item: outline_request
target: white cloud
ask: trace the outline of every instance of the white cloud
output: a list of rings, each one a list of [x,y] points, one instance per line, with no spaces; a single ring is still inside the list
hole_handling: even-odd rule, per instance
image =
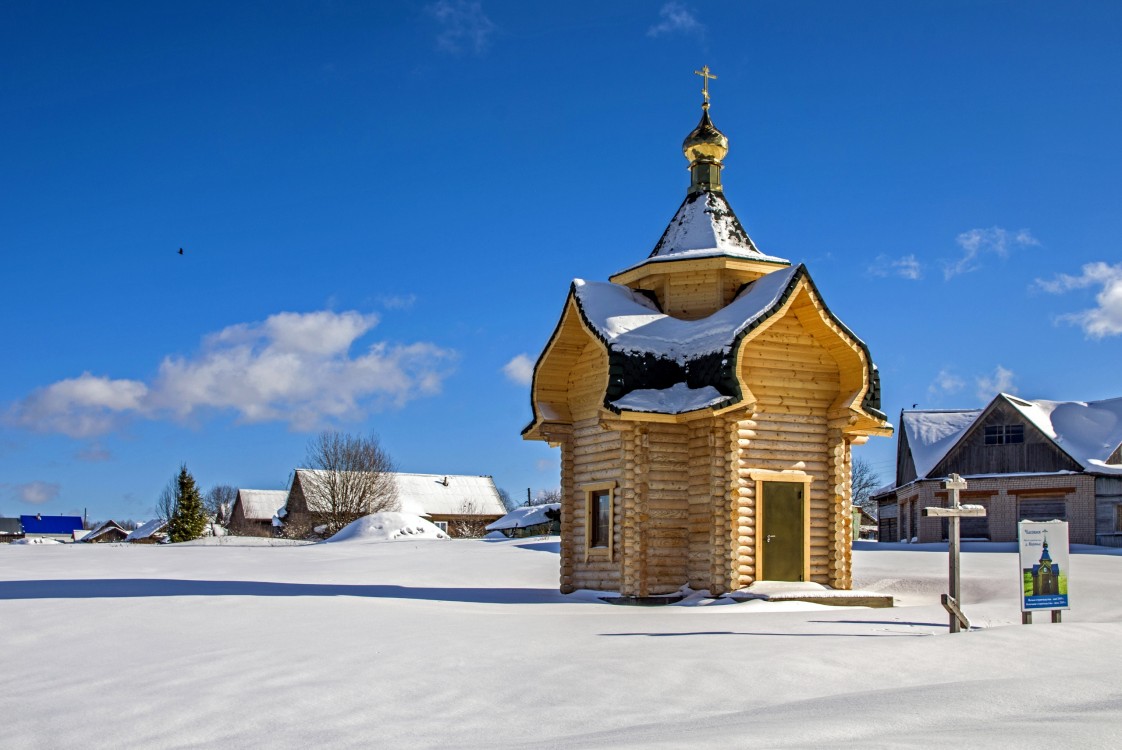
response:
[[[58,483],[39,481],[34,481],[29,483],[13,485],[15,497],[26,504],[39,505],[53,501],[58,498],[61,487]]]
[[[1049,281],[1037,280],[1036,285],[1045,291],[1056,294],[1096,286],[1101,288],[1095,298],[1098,307],[1060,316],[1058,320],[1079,325],[1089,337],[1100,338],[1122,334],[1122,263],[1111,266],[1103,261],[1084,265],[1080,277],[1061,274]]]
[[[442,27],[437,37],[437,45],[439,49],[454,54],[469,50],[477,55],[485,52],[489,46],[491,37],[498,28],[483,11],[481,3],[464,0],[441,0],[426,7],[427,12]]]
[[[534,363],[526,354],[519,354],[513,358],[503,366],[502,370],[509,380],[520,385],[530,385],[533,379]]]
[[[704,33],[704,27],[696,18],[691,10],[683,4],[678,2],[666,2],[659,11],[660,21],[647,30],[647,36],[656,37],[673,33]]]
[[[933,383],[929,386],[928,391],[931,395],[936,396],[946,394],[954,394],[962,390],[965,385],[965,381],[950,370],[944,367],[937,375]]]
[[[956,262],[944,264],[944,277],[948,280],[958,275],[978,270],[981,266],[980,258],[985,254],[992,254],[1002,258],[1008,257],[1010,250],[1015,247],[1040,246],[1039,241],[1034,238],[1029,230],[1023,229],[1014,232],[998,227],[992,227],[987,229],[977,228],[959,234],[955,240],[964,253]]]
[[[61,433],[73,437],[86,437],[107,432],[115,428],[126,414],[142,411],[149,389],[143,382],[132,380],[115,380],[86,373],[78,377],[60,381],[35,391],[9,411],[7,421],[26,428],[41,432]]]
[[[980,376],[976,378],[976,394],[979,400],[987,402],[1000,393],[1016,394],[1019,390],[1013,383],[1016,374],[1000,365],[999,364],[991,376]]]
[[[897,276],[911,280],[918,280],[922,278],[922,266],[913,253],[894,259],[882,254],[877,256],[872,265],[867,269],[870,274],[878,277]]]
[[[204,338],[200,352],[190,357],[166,356],[151,383],[95,377],[89,373],[42,388],[10,408],[6,421],[40,432],[54,432],[85,438],[111,431],[127,418],[187,418],[211,411],[234,413],[241,422],[283,421],[295,429],[313,429],[326,421],[359,419],[371,410],[404,405],[408,400],[438,392],[455,358],[455,353],[425,342],[397,346],[378,341],[353,357],[350,348],[377,324],[377,316],[324,311],[308,313],[278,313],[259,323],[234,325]]]

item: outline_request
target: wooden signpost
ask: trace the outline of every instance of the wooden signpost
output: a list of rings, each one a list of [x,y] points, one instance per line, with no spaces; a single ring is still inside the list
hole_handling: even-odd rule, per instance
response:
[[[985,508],[978,506],[961,506],[959,500],[959,491],[967,488],[967,482],[956,474],[951,474],[943,484],[948,493],[948,507],[929,507],[925,509],[925,515],[933,517],[943,517],[948,519],[949,584],[949,593],[942,595],[941,600],[950,615],[950,633],[957,633],[963,628],[969,629],[970,625],[960,606],[960,517],[983,517],[987,514]]]

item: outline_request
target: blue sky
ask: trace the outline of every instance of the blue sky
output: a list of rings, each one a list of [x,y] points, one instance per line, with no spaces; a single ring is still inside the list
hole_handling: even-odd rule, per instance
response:
[[[418,3],[8,3],[0,12],[0,248],[0,335],[7,358],[0,379],[0,513],[89,511],[92,517],[147,518],[163,485],[184,461],[201,484],[280,489],[322,427],[377,433],[402,471],[491,475],[514,496],[558,484],[557,451],[518,437],[531,415],[522,364],[537,357],[553,329],[572,278],[603,279],[647,256],[683,197],[689,180],[679,145],[700,115],[699,67],[712,67],[712,119],[731,139],[724,177],[727,197],[761,250],[806,264],[832,310],[868,343],[882,371],[884,407],[894,422],[901,407],[977,407],[1001,389],[1034,399],[1089,400],[1121,396],[1122,268],[1117,245],[1122,232],[1122,10],[1115,2],[924,2],[558,3],[437,0]],[[890,479],[895,441],[875,440],[858,452]]]

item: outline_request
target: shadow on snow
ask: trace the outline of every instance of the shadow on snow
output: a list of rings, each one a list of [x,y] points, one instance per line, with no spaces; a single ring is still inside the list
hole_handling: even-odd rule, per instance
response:
[[[393,585],[331,584],[165,579],[61,579],[44,580],[0,581],[0,600],[131,598],[193,596],[308,597],[349,597],[505,604],[541,604],[573,602],[555,590],[526,588],[474,588],[412,587]]]

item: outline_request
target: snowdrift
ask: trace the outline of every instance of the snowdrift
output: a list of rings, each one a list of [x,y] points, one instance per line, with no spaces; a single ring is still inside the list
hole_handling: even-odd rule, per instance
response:
[[[449,539],[448,535],[429,521],[412,514],[397,512],[381,512],[360,518],[345,527],[326,541],[330,543],[345,542],[377,542],[407,540],[440,539]]]

